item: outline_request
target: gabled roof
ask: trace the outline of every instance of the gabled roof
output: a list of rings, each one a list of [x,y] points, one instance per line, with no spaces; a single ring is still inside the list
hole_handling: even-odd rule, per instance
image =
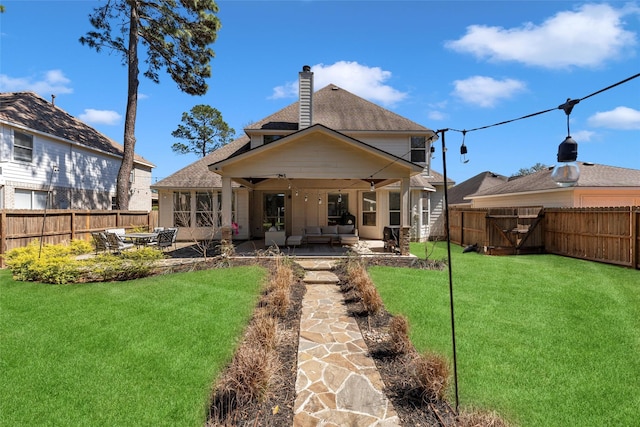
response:
[[[510,180],[502,184],[481,190],[468,196],[468,198],[521,193],[557,190],[566,190],[574,188],[596,188],[619,187],[635,187],[640,189],[640,170],[609,166],[590,163],[579,163],[580,175],[578,182],[574,187],[563,188],[559,187],[551,178],[552,168],[545,169],[532,174]]]
[[[0,122],[4,122],[31,130],[50,135],[54,137],[92,149],[122,157],[124,147],[36,94],[32,92],[16,92],[12,93],[0,93]],[[135,162],[148,166],[155,167],[152,163],[140,156],[135,155]]]
[[[340,132],[369,131],[412,132],[418,134],[433,133],[433,131],[425,127],[388,110],[334,85],[331,84],[313,93],[312,107],[313,124],[320,124]],[[294,131],[298,130],[299,112],[299,102],[295,102],[281,110],[244,128],[249,133],[253,130],[289,130]]]
[[[151,189],[161,189],[168,188],[175,189],[200,188],[209,189],[222,187],[221,176],[208,170],[208,165],[232,156],[236,153],[242,152],[248,148],[250,140],[246,135],[225,145],[202,158],[172,174],[168,177],[152,185]],[[239,186],[233,182],[232,185]]]
[[[347,145],[355,148],[360,153],[373,156],[377,158],[382,159],[390,166],[392,165],[401,166],[410,170],[413,175],[420,173],[423,169],[416,164],[358,140],[321,124],[314,124],[314,125],[296,132],[269,144],[259,146],[240,154],[236,153],[229,157],[213,163],[209,167],[210,171],[215,171],[222,174],[225,167],[243,162],[256,156],[271,152],[285,146],[290,146],[299,140],[308,136],[323,135],[339,142],[343,145]],[[298,171],[295,173],[309,174],[309,168],[302,171]],[[312,177],[310,174],[304,177]],[[298,144],[293,147],[300,147]]]
[[[494,173],[489,171],[485,171],[456,185],[448,190],[448,204],[459,204],[470,203],[470,201],[463,199],[468,195],[484,191],[508,181],[508,177]]]

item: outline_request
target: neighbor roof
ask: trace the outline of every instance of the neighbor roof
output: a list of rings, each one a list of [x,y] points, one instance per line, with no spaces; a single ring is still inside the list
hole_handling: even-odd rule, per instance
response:
[[[463,199],[468,195],[480,192],[504,183],[509,179],[505,176],[488,171],[485,171],[453,187],[448,190],[448,204],[459,204],[470,203],[470,201]]]
[[[313,93],[312,104],[312,112],[313,124],[320,124],[337,131],[394,131],[428,133],[433,131],[423,126],[351,93],[335,85],[331,84]],[[297,131],[299,118],[299,100],[263,119],[246,127],[245,130],[288,130]]]
[[[99,132],[33,92],[15,92],[13,93],[0,93],[0,121],[53,136],[79,145],[122,157],[124,147]],[[135,155],[135,162],[151,167],[156,166],[141,156]]]
[[[570,188],[583,187],[636,187],[640,188],[640,170],[632,169],[588,163],[579,163],[580,175],[579,179],[575,186]],[[478,197],[550,190],[555,190],[560,188],[551,178],[552,169],[548,168],[529,175],[512,179],[502,184],[481,190],[468,196],[469,198]]]

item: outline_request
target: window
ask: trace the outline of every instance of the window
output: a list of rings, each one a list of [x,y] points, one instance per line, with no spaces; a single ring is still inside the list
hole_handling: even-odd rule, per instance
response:
[[[364,192],[362,195],[362,204],[363,210],[362,215],[362,226],[376,226],[376,192]]]
[[[16,131],[14,131],[14,142],[13,159],[21,161],[30,162],[32,161],[33,147],[33,136]]]
[[[191,192],[174,192],[173,204],[174,220],[174,227],[191,227]]]
[[[426,163],[426,136],[412,136],[411,139],[411,162],[418,163]]]
[[[217,227],[221,222],[221,204],[217,193],[211,192],[196,192],[196,227]]]
[[[15,209],[46,209],[47,205],[48,195],[49,194],[45,191],[25,190],[15,189],[14,200]]]
[[[336,194],[328,194],[328,201],[327,205],[328,213],[328,225],[335,225],[341,223],[342,215],[348,212],[348,194],[343,194],[340,193]]]
[[[429,205],[430,207],[429,201],[429,197],[427,193],[423,191],[422,200],[422,225],[425,226],[429,226]]]
[[[264,231],[268,231],[271,226],[276,226],[278,230],[282,230],[285,224],[285,193],[265,193],[263,196],[264,215],[263,224]]]
[[[264,135],[263,138],[263,144],[265,144],[265,145],[283,138],[283,135]]]
[[[401,201],[400,192],[389,192],[389,226],[400,226],[401,218]]]
[[[117,210],[117,198],[115,197],[111,197],[111,209],[113,210]]]

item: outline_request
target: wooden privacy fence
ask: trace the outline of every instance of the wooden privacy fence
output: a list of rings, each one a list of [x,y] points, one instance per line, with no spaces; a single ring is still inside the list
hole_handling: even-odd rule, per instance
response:
[[[42,238],[43,243],[57,244],[63,242],[68,242],[74,239],[91,240],[91,232],[100,231],[110,228],[124,228],[128,230],[145,227],[151,229],[157,225],[158,217],[158,212],[105,210],[43,210],[2,210],[0,216],[0,256],[14,248],[26,246],[33,240]],[[4,265],[1,257],[0,262]]]
[[[640,207],[590,208],[552,208],[530,207],[508,208],[474,208],[450,207],[450,241],[463,246],[477,244],[482,251],[489,254],[551,253],[640,269]]]
[[[640,223],[640,207],[617,207],[615,208],[545,208],[545,248],[547,252],[562,255],[620,265],[640,269],[640,235],[639,231]]]

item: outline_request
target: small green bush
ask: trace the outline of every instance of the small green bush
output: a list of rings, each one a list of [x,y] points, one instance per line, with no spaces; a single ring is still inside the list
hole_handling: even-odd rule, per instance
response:
[[[54,245],[46,244],[41,247],[39,241],[36,239],[24,247],[16,248],[7,252],[5,259],[6,265],[12,272],[15,280],[26,281],[38,281],[46,283],[63,284],[76,282],[80,274],[78,269],[79,265],[71,251],[71,247],[64,245]]]
[[[81,261],[76,260],[77,255],[93,251],[89,242],[73,240],[70,245],[59,244],[55,245],[46,244],[40,248],[39,240],[34,240],[27,246],[10,250],[5,256],[5,263],[12,273],[15,280],[24,281],[35,281],[44,283],[59,284],[75,283],[83,281],[108,280],[129,280],[147,276],[151,273],[155,261],[163,258],[162,252],[152,248],[145,248],[135,251],[124,252],[120,255],[104,254]]]

